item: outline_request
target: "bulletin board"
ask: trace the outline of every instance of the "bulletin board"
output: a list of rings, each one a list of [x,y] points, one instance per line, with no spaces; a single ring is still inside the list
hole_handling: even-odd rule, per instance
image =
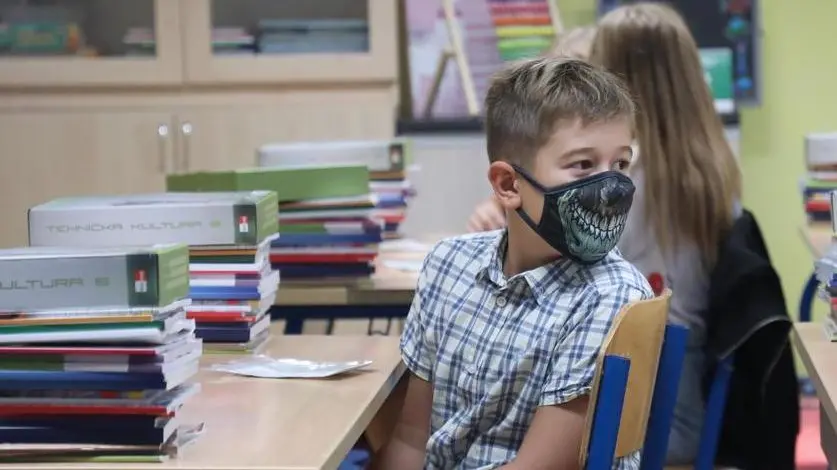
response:
[[[685,19],[700,49],[704,67],[708,64],[718,68],[714,70],[707,70],[707,77],[720,79],[727,69],[731,70],[732,95],[736,106],[752,106],[761,104],[762,86],[760,60],[760,42],[761,30],[757,0],[661,0],[677,9]],[[639,0],[598,0],[598,14],[602,15],[608,11],[622,4],[634,3]],[[718,95],[725,94],[728,87],[721,84],[717,89],[713,86],[716,102],[727,97]],[[719,109],[722,114],[727,113]]]

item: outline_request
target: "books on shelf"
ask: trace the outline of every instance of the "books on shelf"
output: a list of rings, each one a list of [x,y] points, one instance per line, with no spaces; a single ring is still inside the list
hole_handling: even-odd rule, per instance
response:
[[[220,349],[255,350],[266,344],[269,324],[269,309],[275,298],[279,283],[279,273],[271,269],[269,258],[270,243],[276,238],[279,223],[276,212],[278,201],[275,191],[247,191],[243,192],[208,192],[170,193],[60,199],[29,209],[30,240],[33,245],[114,246],[131,242],[153,243],[163,241],[176,241],[189,245],[186,254],[186,291],[192,302],[186,309],[188,318],[197,321],[196,335],[203,340],[206,351],[212,351],[216,344],[221,344]],[[259,310],[250,310],[235,321],[215,317],[198,309],[203,303],[221,301],[242,302],[260,300],[269,305]]]
[[[0,463],[58,461],[160,461],[168,458],[195,436],[200,424],[183,423],[179,411],[200,389],[193,381],[202,353],[201,340],[195,337],[195,322],[188,318],[188,252],[185,245],[171,245],[164,248],[152,246],[127,249],[113,248],[26,248],[0,251],[0,263],[23,260],[21,268],[32,268],[32,260],[42,259],[47,251],[52,265],[65,269],[62,279],[78,279],[72,282],[55,283],[49,288],[37,288],[38,295],[21,296],[18,289],[0,289],[0,390]],[[161,291],[170,291],[169,297],[157,295],[154,302],[138,302],[129,295],[116,296],[68,295],[67,290],[95,275],[95,288],[134,290],[140,282],[157,285]],[[154,270],[161,271],[171,268],[162,278],[151,276],[141,281],[132,278],[131,257],[154,260]],[[42,266],[30,271],[30,287],[43,282]],[[122,275],[102,274],[104,264],[111,271],[115,260],[122,261]],[[158,301],[171,297],[168,303]]]

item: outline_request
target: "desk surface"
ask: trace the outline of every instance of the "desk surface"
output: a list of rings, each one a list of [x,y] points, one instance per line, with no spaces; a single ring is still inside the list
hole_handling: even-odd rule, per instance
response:
[[[832,230],[828,228],[820,226],[809,226],[805,224],[799,227],[799,231],[801,236],[805,242],[812,256],[815,260],[821,258],[828,249],[832,241]]]
[[[832,423],[837,424],[837,409],[835,409],[835,401],[837,397],[837,369],[834,364],[837,357],[837,343],[827,340],[821,323],[810,323],[794,323],[793,335],[796,347],[814,385],[822,408]]]
[[[364,360],[374,361],[369,370],[329,380],[281,380],[246,378],[202,369],[198,376],[203,391],[185,406],[182,415],[185,423],[206,422],[205,432],[195,442],[184,449],[179,457],[163,464],[120,464],[98,465],[82,464],[48,465],[49,468],[90,468],[147,469],[174,468],[201,470],[210,469],[244,469],[249,468],[289,470],[334,470],[364,431],[406,369],[401,362],[397,337],[337,336],[281,336],[277,334],[272,339],[265,353],[271,356],[335,361]],[[205,356],[203,365],[233,360],[236,356]],[[42,468],[46,465],[3,465],[3,469]]]

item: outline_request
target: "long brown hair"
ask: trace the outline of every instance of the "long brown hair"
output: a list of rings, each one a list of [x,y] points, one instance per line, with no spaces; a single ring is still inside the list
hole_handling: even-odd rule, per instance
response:
[[[591,52],[591,60],[599,63],[625,80],[638,106],[636,122],[639,151],[639,166],[644,170],[646,214],[664,253],[676,246],[682,238],[697,244],[708,266],[714,265],[719,244],[734,222],[734,208],[741,196],[741,176],[737,162],[724,134],[723,126],[715,110],[712,96],[704,77],[696,43],[684,21],[676,11],[660,3],[638,3],[620,7],[606,14],[600,21]]]
[[[586,60],[589,58],[591,46],[596,32],[596,27],[591,25],[569,29],[560,35],[547,55],[551,57],[557,57],[572,58]]]

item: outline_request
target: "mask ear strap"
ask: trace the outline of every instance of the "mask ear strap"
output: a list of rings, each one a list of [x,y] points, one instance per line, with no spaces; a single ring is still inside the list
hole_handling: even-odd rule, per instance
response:
[[[515,164],[511,164],[512,168],[514,169],[516,173],[523,177],[528,183],[537,189],[542,193],[548,192],[547,190],[542,184],[537,181],[525,170],[521,167]]]
[[[516,212],[518,215],[533,231],[538,232],[538,226],[528,214],[521,208],[516,208]]]

